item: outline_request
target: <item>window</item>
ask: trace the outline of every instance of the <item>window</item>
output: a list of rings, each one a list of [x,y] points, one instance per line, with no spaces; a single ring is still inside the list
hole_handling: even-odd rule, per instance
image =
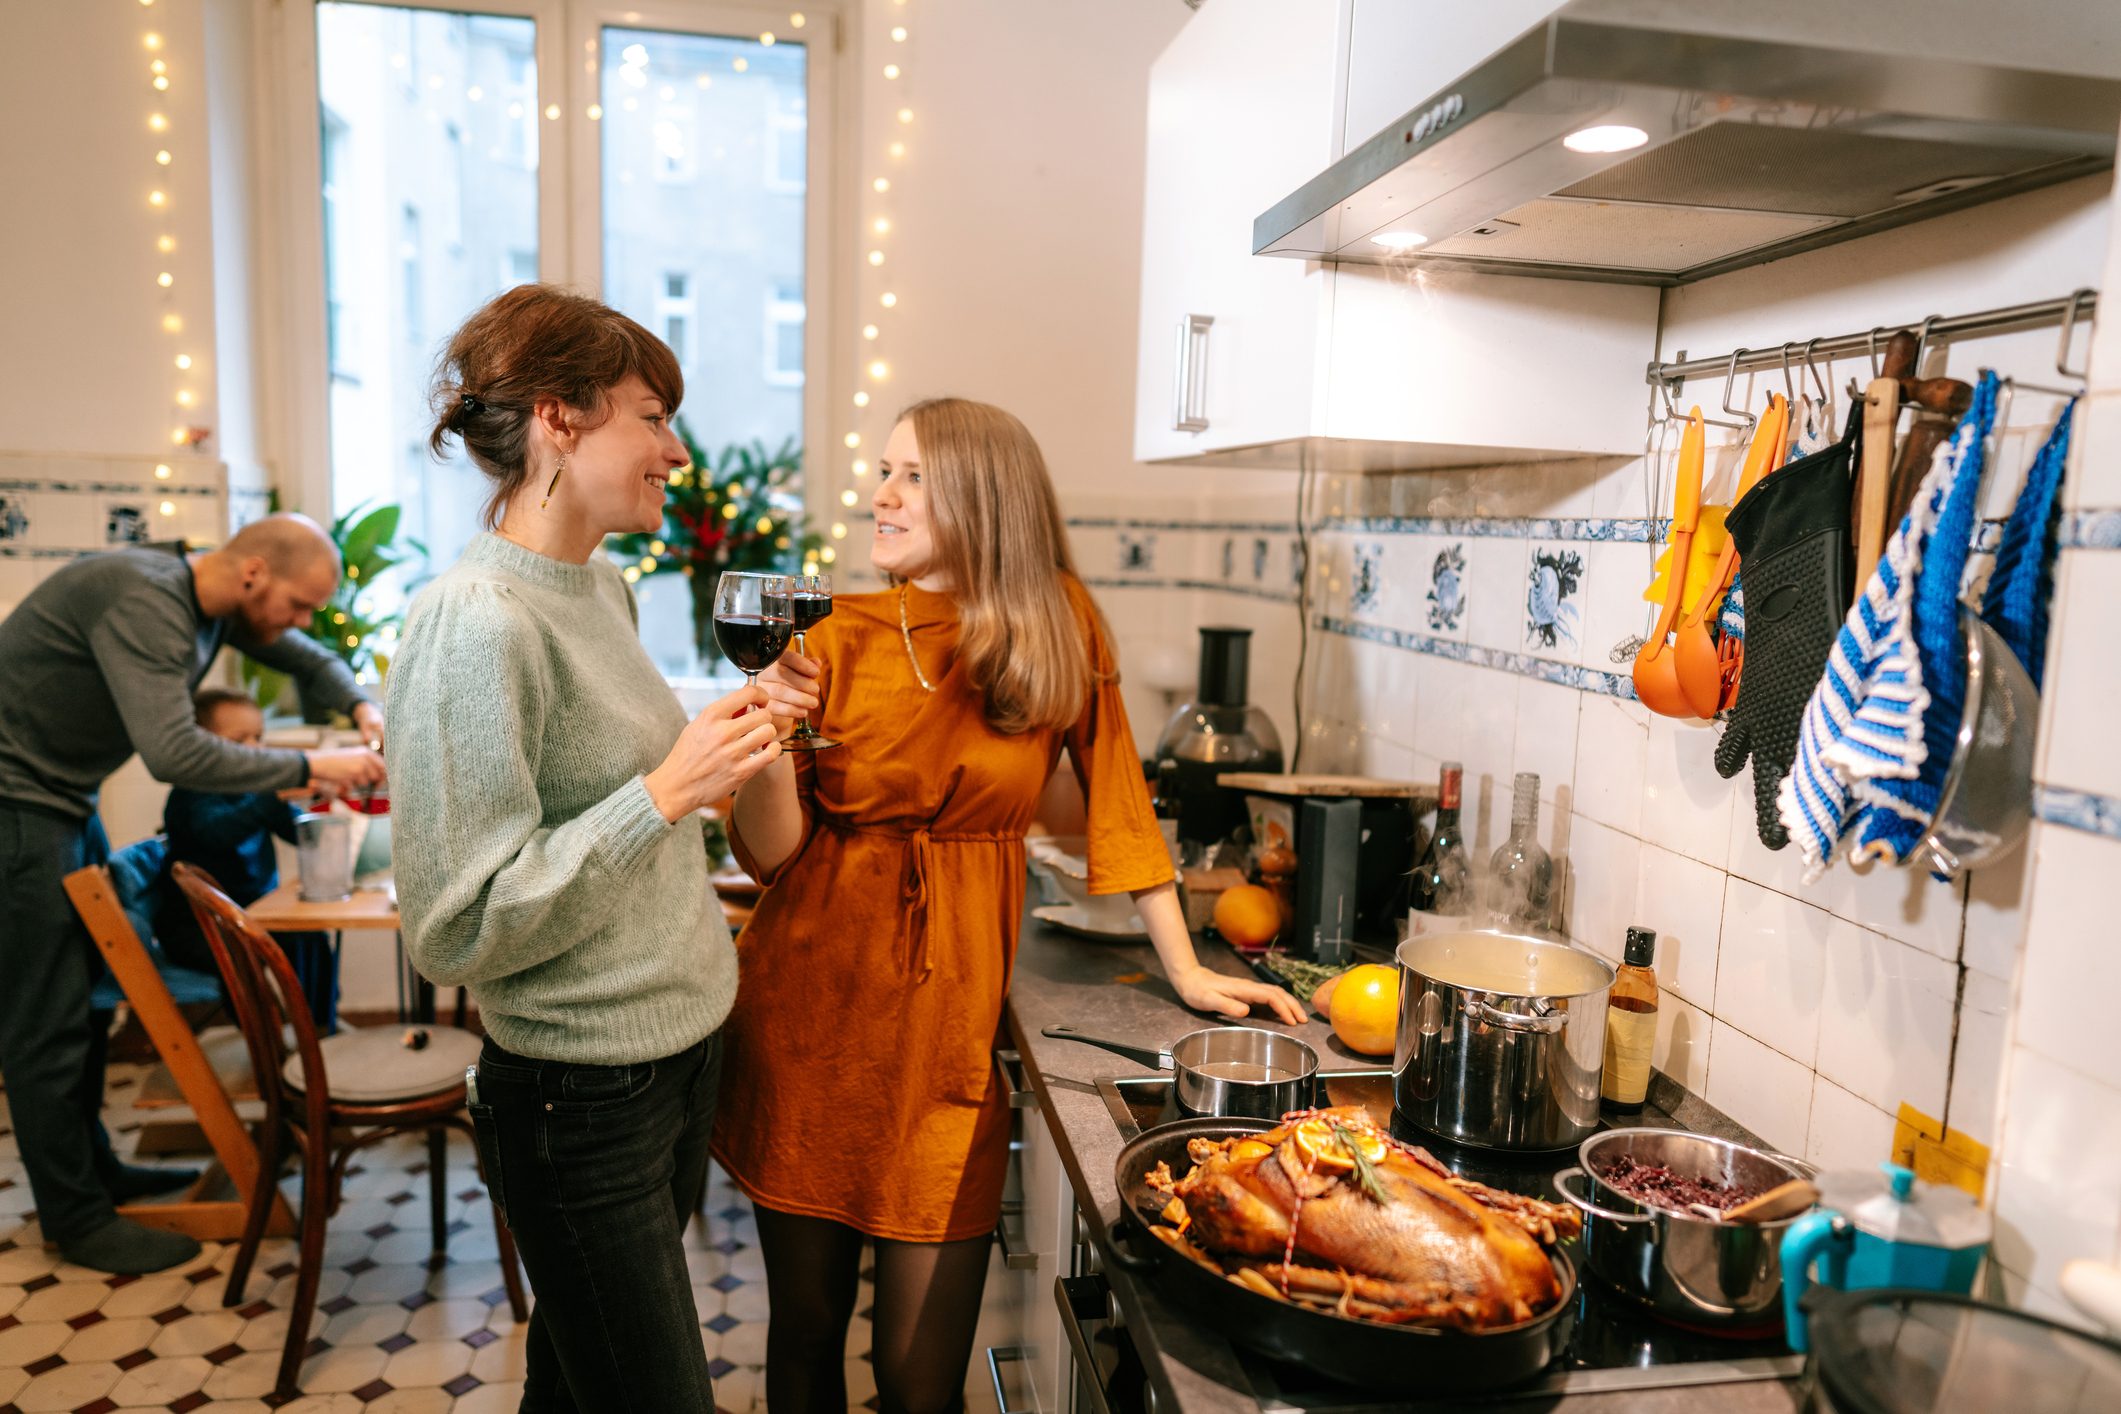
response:
[[[526,269],[535,275],[538,245],[536,166],[510,157],[500,137],[506,112],[495,103],[509,74],[523,75],[534,91],[533,21],[410,7],[326,0],[316,6],[327,306],[333,377],[329,405],[330,504],[301,507],[324,519],[363,505],[400,504],[401,534],[427,544],[437,570],[454,560],[478,525],[478,479],[456,451],[445,468],[433,467],[424,446],[431,421],[427,390],[439,339]],[[378,582],[370,602],[384,608],[409,590],[417,566],[409,566]]]
[[[765,181],[767,189],[779,194],[800,194],[806,190],[808,125],[803,94],[786,95],[777,92],[767,120],[767,155]]]
[[[677,356],[682,367],[695,362],[692,334],[695,323],[696,306],[691,293],[691,277],[683,271],[666,271],[662,278],[661,292],[656,301],[656,321],[652,326]]]
[[[399,251],[403,302],[404,336],[407,342],[415,346],[424,344],[424,305],[421,275],[422,255],[419,209],[409,204],[403,208],[401,219],[401,235]]]
[[[508,254],[507,264],[503,277],[503,286],[510,287],[526,283],[535,283],[538,279],[538,260],[535,250],[511,249]]]
[[[338,253],[344,244],[340,223],[341,209],[339,191],[345,175],[347,125],[327,108],[321,118],[322,222],[325,234],[326,339],[328,364],[333,377],[343,377],[345,341],[345,284],[340,277]]]
[[[804,330],[806,311],[800,287],[780,286],[775,289],[766,304],[765,379],[772,385],[785,387],[800,387],[804,381]]]

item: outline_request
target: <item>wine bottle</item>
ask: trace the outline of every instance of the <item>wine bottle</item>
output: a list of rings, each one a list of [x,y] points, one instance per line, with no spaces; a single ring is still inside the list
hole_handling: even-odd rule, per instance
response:
[[[1452,760],[1442,764],[1435,830],[1413,876],[1410,905],[1415,911],[1444,916],[1461,915],[1469,911],[1468,889],[1470,872],[1461,823],[1462,764]]]
[[[1659,994],[1652,966],[1656,933],[1645,928],[1631,927],[1627,933],[1623,963],[1609,992],[1600,1094],[1606,1107],[1627,1113],[1641,1110],[1645,1101],[1654,1045]]]
[[[1552,929],[1552,860],[1536,838],[1539,778],[1535,773],[1521,772],[1515,778],[1510,835],[1491,857],[1488,885],[1490,914],[1496,923],[1520,931],[1542,931]]]

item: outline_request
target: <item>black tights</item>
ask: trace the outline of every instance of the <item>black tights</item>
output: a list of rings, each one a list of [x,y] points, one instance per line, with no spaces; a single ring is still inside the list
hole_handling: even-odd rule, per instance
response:
[[[990,1239],[984,1236],[955,1242],[923,1243],[877,1239],[872,1359],[881,1409],[888,1414],[953,1414],[962,1408],[963,1387],[980,1307]],[[856,1304],[863,1234],[837,1221],[782,1213],[756,1204],[756,1217],[767,1274],[770,1312],[766,1357],[766,1403],[773,1414],[843,1414],[848,1407],[843,1370],[847,1331]]]

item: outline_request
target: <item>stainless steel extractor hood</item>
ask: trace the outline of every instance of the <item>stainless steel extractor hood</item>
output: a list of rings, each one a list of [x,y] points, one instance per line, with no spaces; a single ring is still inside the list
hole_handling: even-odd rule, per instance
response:
[[[2121,123],[2121,2],[2064,0],[2047,3],[1953,0],[1759,4],[1756,0],[1576,0],[1439,91],[1415,96],[1404,116],[1255,219],[1254,253],[1366,263],[1429,262],[1492,272],[1646,284],[1683,283],[2101,170],[2112,164]]]

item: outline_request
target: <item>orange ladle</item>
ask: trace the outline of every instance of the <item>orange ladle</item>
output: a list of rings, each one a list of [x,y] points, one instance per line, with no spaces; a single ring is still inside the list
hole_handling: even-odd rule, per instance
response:
[[[1705,452],[1703,415],[1698,405],[1690,410],[1678,457],[1670,561],[1665,600],[1653,633],[1635,658],[1632,675],[1638,699],[1654,713],[1688,720],[1697,716],[1680,685],[1677,662],[1671,636],[1681,616],[1685,595],[1686,571],[1699,518]]]
[[[1689,715],[1709,720],[1735,696],[1735,682],[1742,659],[1741,643],[1720,644],[1710,633],[1708,619],[1717,612],[1740,564],[1734,536],[1729,537],[1693,612],[1683,615],[1676,627],[1674,649],[1678,686],[1689,706]],[[1767,413],[1761,418],[1746,457],[1733,501],[1734,506],[1769,472],[1780,464],[1787,441],[1789,408],[1786,399],[1773,394]]]

